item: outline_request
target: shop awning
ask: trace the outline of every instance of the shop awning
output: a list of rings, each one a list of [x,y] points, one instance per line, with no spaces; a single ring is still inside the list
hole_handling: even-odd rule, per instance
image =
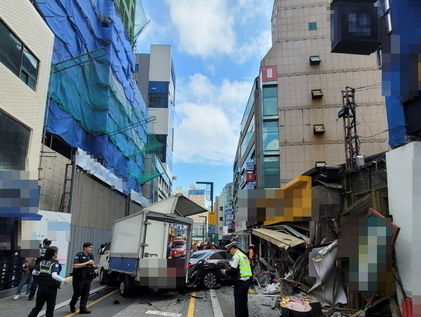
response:
[[[22,220],[33,221],[37,221],[41,220],[42,216],[42,215],[35,213],[19,213],[21,212],[12,213],[0,212],[0,218],[14,218]]]
[[[293,247],[303,243],[305,243],[305,241],[303,240],[288,234],[281,232],[269,229],[260,228],[258,229],[254,229],[252,230],[252,234],[261,238],[281,248],[288,249],[289,247]]]
[[[145,210],[161,213],[174,213],[179,215],[185,217],[205,212],[209,211],[208,210],[197,204],[188,198],[179,193],[160,201],[145,207],[144,211]]]

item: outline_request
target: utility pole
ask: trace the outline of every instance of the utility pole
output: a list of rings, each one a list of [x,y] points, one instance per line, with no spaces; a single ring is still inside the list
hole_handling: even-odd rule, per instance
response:
[[[355,102],[355,89],[347,86],[344,90],[341,91],[342,95],[343,107],[338,114],[338,118],[343,118],[344,136],[346,163],[346,170],[349,171],[353,170],[357,167],[356,163],[356,159],[360,152],[360,141],[357,132],[356,109],[357,106]]]

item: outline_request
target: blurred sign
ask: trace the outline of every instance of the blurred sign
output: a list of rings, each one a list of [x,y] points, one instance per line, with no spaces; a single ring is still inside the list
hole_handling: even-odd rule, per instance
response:
[[[226,216],[226,220],[231,221],[234,219],[234,215],[232,214],[227,214]]]
[[[246,189],[251,190],[251,189],[255,189],[255,182],[250,182],[246,184]]]
[[[253,172],[248,172],[246,175],[246,181],[249,182],[253,182],[255,180],[255,176]]]
[[[246,171],[254,171],[254,162],[247,162],[246,165]]]
[[[261,69],[261,77],[263,82],[273,81],[277,81],[277,66],[275,65],[273,66],[263,66]]]
[[[209,225],[208,228],[208,234],[214,234],[216,231],[216,227],[213,225]]]

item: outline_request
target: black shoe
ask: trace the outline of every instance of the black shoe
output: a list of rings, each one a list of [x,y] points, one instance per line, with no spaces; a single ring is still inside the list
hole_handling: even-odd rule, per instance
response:
[[[76,310],[75,306],[70,305],[70,310],[72,313],[76,312]]]
[[[85,308],[86,309],[81,309],[79,310],[79,314],[89,314],[92,312],[90,311]]]

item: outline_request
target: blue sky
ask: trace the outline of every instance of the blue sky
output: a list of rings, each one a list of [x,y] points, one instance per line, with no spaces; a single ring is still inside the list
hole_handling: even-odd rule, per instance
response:
[[[215,195],[219,195],[224,185],[232,180],[232,167],[238,140],[240,123],[253,81],[258,73],[260,61],[271,46],[270,29],[270,17],[274,0],[143,0],[145,11],[151,22],[139,38],[137,45],[137,52],[148,52],[151,44],[172,44],[173,59],[177,82],[176,91],[176,111],[173,174],[178,177],[173,187],[181,186],[186,188],[198,181],[213,181],[215,185]]]

